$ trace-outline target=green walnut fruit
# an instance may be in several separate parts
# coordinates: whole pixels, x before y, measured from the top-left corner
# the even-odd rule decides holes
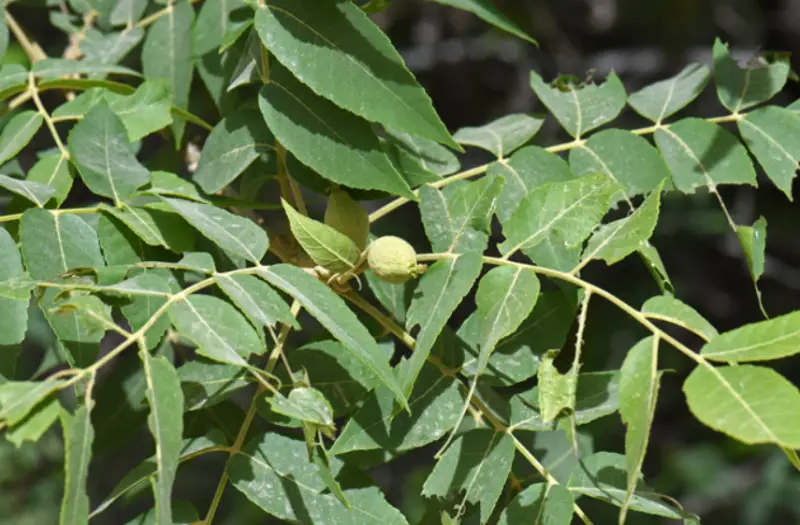
[[[351,198],[347,192],[339,188],[334,188],[330,193],[324,218],[324,223],[350,238],[362,252],[365,249],[369,232],[369,218],[365,209],[357,202]]]
[[[391,236],[383,236],[372,242],[368,251],[368,265],[379,279],[396,284],[401,284],[424,273],[427,267],[416,263],[416,251],[409,243],[399,237]]]

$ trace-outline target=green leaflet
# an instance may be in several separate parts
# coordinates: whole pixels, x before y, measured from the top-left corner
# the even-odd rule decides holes
[[[685,118],[667,128],[660,128],[654,135],[656,143],[671,173],[676,187],[684,193],[692,193],[697,186],[712,187],[719,184],[742,184],[757,185],[755,170],[744,146],[729,132],[717,125],[701,119],[693,118]]]
[[[132,195],[135,190],[147,183],[150,179],[150,172],[139,163],[135,156],[133,147],[128,141],[127,134],[121,121],[105,103],[99,103],[93,107],[73,129],[69,137],[69,150],[82,178],[91,191],[114,200],[115,204],[119,204]]]
[[[133,27],[127,30],[104,33],[93,28],[89,28],[81,44],[81,50],[85,55],[85,59],[100,64],[116,64],[126,57],[131,50],[138,45],[144,36],[144,32],[141,28]]]
[[[25,211],[20,222],[20,242],[22,254],[31,277],[38,280],[49,280],[71,269],[79,267],[96,267],[103,266],[104,262],[100,251],[97,234],[91,226],[79,217],[74,215],[58,215],[42,209],[35,208]]]
[[[616,506],[622,506],[626,492],[627,478],[624,456],[608,452],[598,452],[588,457],[584,458],[574,469],[569,481],[568,488],[575,495],[584,495],[601,500]],[[660,497],[644,484],[644,480],[638,476],[636,490],[630,500],[629,509],[639,512],[676,519],[686,518],[690,515],[665,503]]]
[[[335,496],[325,493],[327,487],[314,465],[309,462],[304,442],[284,437],[276,433],[268,433],[254,439],[242,453],[232,457],[229,464],[230,482],[251,501],[266,512],[284,521],[307,523],[329,522],[344,525],[408,525],[402,514],[386,502],[382,494],[376,487],[362,488],[344,488],[344,496],[350,505],[350,509],[343,505]],[[332,473],[335,477],[342,468],[342,462],[332,457],[329,463]]]
[[[251,275],[234,275],[220,274],[215,276],[216,283],[222,290],[248,318],[253,325],[257,327],[265,326],[274,328],[278,322],[286,324],[296,329],[301,328],[290,309],[281,296],[263,281]]]
[[[44,205],[56,191],[55,188],[34,181],[17,179],[0,174],[0,186],[11,192],[21,196],[26,199],[32,202],[39,207],[43,207]]]
[[[291,389],[287,397],[274,395],[266,400],[274,412],[314,425],[330,428],[335,428],[333,417],[333,410],[331,405],[320,391],[311,387],[299,387]]]
[[[572,409],[576,425],[582,425],[611,414],[618,410],[619,402],[618,394],[619,380],[619,374],[616,370],[612,372],[593,372],[578,374],[574,405]],[[550,423],[544,423],[542,413],[540,394],[540,386],[536,386],[514,397],[511,402],[511,427],[536,431],[551,430],[555,428],[557,421]]]
[[[28,305],[33,283],[28,279],[23,267],[21,257],[14,240],[5,229],[0,228],[0,345],[10,345],[22,342],[25,336],[28,322]]]
[[[161,79],[166,81],[173,98],[173,103],[177,108],[187,109],[194,63],[192,59],[192,29],[194,18],[194,9],[188,2],[178,2],[173,5],[168,14],[157,19],[149,29],[145,38],[141,55],[143,73],[148,80]],[[174,122],[172,127],[175,138],[176,147],[180,145],[185,127],[185,120],[179,119]]]
[[[453,253],[482,253],[488,246],[488,233],[498,194],[502,189],[504,181],[501,177],[485,178],[461,185],[447,196],[431,186],[423,186],[420,191],[420,210],[426,233],[431,242],[434,251]]]
[[[491,152],[499,159],[507,157],[514,151],[529,141],[539,131],[545,119],[533,117],[523,114],[512,114],[500,118],[483,126],[462,128],[454,134],[453,139],[462,144],[476,146]]]
[[[39,406],[34,410],[14,427],[6,431],[5,437],[19,449],[26,441],[34,443],[37,442],[59,417],[63,417],[63,408],[57,398],[53,397],[43,404]]]
[[[696,333],[707,340],[714,338],[718,335],[717,330],[693,308],[670,295],[653,296],[643,304],[641,310],[647,317],[658,320],[665,320],[671,323],[676,324]]]
[[[642,116],[655,122],[659,123],[685,107],[701,94],[709,81],[710,72],[707,66],[694,63],[686,66],[683,70],[673,77],[647,86],[628,96],[628,104]]]
[[[737,225],[735,232],[740,244],[749,270],[751,275],[759,302],[761,302],[761,296],[757,286],[757,283],[764,271],[765,263],[766,237],[767,220],[763,217],[760,217],[752,226],[745,226]]]
[[[412,179],[425,179],[432,176],[437,177],[454,173],[459,170],[460,164],[458,158],[452,151],[434,141],[394,130],[388,128],[386,140],[396,149],[398,163],[401,170],[413,174]]]
[[[774,106],[767,106],[753,111],[737,121],[738,127],[741,135],[748,147],[773,183],[791,200],[792,196],[792,182],[797,172],[800,161],[800,118],[793,114],[787,109]]]
[[[222,52],[236,42],[231,40],[226,48],[221,47],[228,34],[238,26],[242,32],[252,27],[252,11],[243,6],[242,2],[227,0],[221,0],[214,2],[203,3],[198,12],[192,31],[192,49],[195,66],[200,77],[218,108],[226,115],[233,106],[232,102],[238,99],[238,95],[226,93],[226,83],[234,58],[234,53],[224,53]],[[231,16],[238,8],[242,8],[245,12],[250,11],[245,18],[246,23],[239,23],[233,20]]]
[[[178,369],[178,373],[185,402],[185,410],[190,411],[214,406],[224,400],[233,392],[244,387],[251,383],[247,380],[246,370],[238,366],[218,363],[201,357],[183,365]]]
[[[573,508],[574,502],[570,491],[562,485],[550,485],[546,483],[537,483],[527,487],[514,497],[503,512],[497,525],[513,525],[519,523],[529,523],[533,525],[569,525],[572,521]]]
[[[8,426],[12,427],[23,420],[33,409],[47,397],[62,386],[62,381],[48,379],[36,382],[30,381],[10,381],[0,384],[0,420],[5,421]]]
[[[762,443],[772,443],[794,449],[800,448],[800,393],[794,385],[772,369],[750,365],[729,366],[713,368],[699,365],[684,382],[683,388],[690,410],[704,424],[743,442],[751,444]]]
[[[287,70],[276,63],[270,66],[270,82],[262,88],[259,98],[259,106],[267,124],[279,142],[301,162],[329,180],[350,187],[362,189],[375,189],[410,198],[415,198],[407,183],[394,167],[381,146],[369,123],[338,107],[331,102],[320,97],[293,77]]]
[[[361,407],[348,421],[330,450],[330,454],[342,454],[359,450],[374,450],[379,449],[393,455],[424,446],[439,439],[452,429],[458,418],[458,411],[454,409],[464,403],[464,397],[455,378],[444,375],[436,366],[426,362],[420,373],[408,400],[412,414],[402,413],[395,415],[396,405],[393,394],[386,387],[380,387],[368,395]],[[407,360],[398,365],[401,372],[410,365]]]
[[[151,246],[162,246],[178,253],[190,251],[194,248],[194,239],[190,227],[177,215],[173,213],[167,213],[158,209],[126,205],[119,208],[101,204],[100,209],[122,222],[147,244]]]
[[[268,239],[265,231],[255,223],[218,207],[211,205],[179,199],[164,198],[163,200],[200,232],[224,250],[234,255],[242,257],[257,264],[266,252],[268,245]]]
[[[86,491],[86,485],[94,435],[94,430],[91,423],[90,414],[93,403],[92,399],[87,399],[88,405],[84,405],[77,409],[73,415],[64,414],[62,418],[65,438],[65,487],[61,507],[59,525],[83,525],[89,522],[89,501]]]
[[[0,164],[4,164],[12,158],[24,147],[25,147],[41,126],[43,122],[42,116],[36,111],[30,110],[26,110],[17,114],[5,125],[0,136]]]
[[[490,429],[474,429],[460,436],[440,459],[426,480],[422,492],[424,496],[436,496],[444,498],[464,492],[464,500],[480,506],[481,523],[485,523],[489,518],[506,483],[514,456],[514,444],[512,435],[504,433],[497,433]]]
[[[618,262],[639,249],[652,235],[657,223],[663,182],[659,185],[634,212],[626,217],[600,226],[592,235],[587,244],[581,260],[601,259],[610,265]]]
[[[408,410],[407,396],[392,372],[387,362],[382,358],[380,349],[374,339],[338,295],[325,285],[301,269],[290,265],[281,264],[259,270],[258,275],[272,285],[290,295],[295,299],[335,337],[345,345],[357,358],[371,369],[380,379],[383,384],[390,388],[402,406]]]
[[[625,106],[626,98],[625,89],[620,79],[612,72],[602,84],[598,85],[589,83],[578,85],[571,84],[554,87],[545,83],[539,74],[532,71],[530,75],[531,86],[539,99],[553,114],[565,130],[575,139],[579,139],[586,133],[616,118]]]
[[[352,240],[332,227],[298,213],[292,206],[282,199],[283,207],[289,220],[291,230],[297,240],[315,263],[334,273],[341,273],[355,270],[360,258],[361,251]]]
[[[594,133],[586,142],[570,151],[569,159],[571,168],[576,177],[596,173],[604,173],[624,187],[628,197],[654,191],[663,180],[670,176],[663,159],[647,140],[628,131],[616,129],[611,129]]]
[[[59,58],[47,58],[34,63],[31,70],[37,77],[46,78],[57,78],[72,75],[90,75],[94,74],[103,75],[111,74],[128,75],[140,77],[140,73],[126,67],[83,60],[79,61]]]
[[[164,525],[173,524],[172,507],[172,486],[176,475],[181,452],[183,425],[183,409],[184,403],[178,375],[172,364],[163,357],[153,358],[145,350],[141,353],[147,382],[147,398],[150,409],[148,424],[156,444],[156,459],[157,475],[153,485],[155,502],[156,524]]]
[[[626,426],[625,443],[625,451],[627,470],[627,488],[621,509],[620,522],[624,522],[625,515],[633,497],[641,471],[650,437],[655,411],[659,387],[658,352],[659,338],[650,336],[637,343],[627,354],[620,371],[619,396],[619,412]]]
[[[274,148],[274,138],[266,126],[262,117],[252,109],[239,112],[222,119],[206,139],[197,168],[192,179],[208,194],[216,193],[232,182],[248,168],[263,150]]]
[[[731,56],[727,46],[720,39],[716,39],[713,49],[714,67],[718,98],[722,104],[733,113],[737,113],[771,98],[781,90],[785,84],[790,70],[790,66],[787,60],[780,60],[770,64],[760,62],[740,68],[735,59]]]
[[[537,374],[538,378],[538,384],[539,404],[542,422],[547,425],[554,420],[565,410],[569,412],[576,412],[576,406],[578,378],[578,369],[575,365],[562,375],[553,363],[557,352],[553,351],[548,351],[541,360]]]
[[[524,40],[536,44],[535,40],[524,32],[520,27],[508,18],[488,0],[434,0],[439,3],[468,11],[473,13],[488,23]]]
[[[353,3],[322,0],[300,3],[289,0],[275,0],[258,9],[255,16],[255,28],[265,46],[280,62],[314,91],[337,105],[370,121],[377,122],[401,131],[434,140],[458,149],[458,147],[437,115],[428,96],[418,84],[385,34]]]
[[[499,220],[504,224],[510,219],[524,197],[536,188],[549,182],[566,181],[574,178],[569,166],[562,158],[537,146],[526,146],[516,152],[509,158],[491,164],[488,169],[488,177],[495,177],[501,176],[506,180],[497,201],[496,212]]]
[[[437,338],[455,309],[468,292],[479,275],[482,265],[481,255],[476,254],[467,254],[437,262],[431,266],[421,278],[406,316],[406,328],[410,329],[417,325],[420,326],[414,351],[402,379],[403,392],[410,393],[418,375],[424,364]]]
[[[620,189],[616,182],[602,174],[595,174],[564,182],[553,182],[535,189],[525,197],[511,218],[503,224],[503,230],[506,240],[498,246],[500,251],[507,257],[520,250],[524,251],[535,247],[553,232],[559,233],[566,246],[574,246],[580,243],[597,227],[607,210],[612,198]]]
[[[777,359],[790,356],[800,352],[800,312],[795,312],[764,321],[745,325],[713,338],[702,348],[700,353],[707,359],[731,363]]]
[[[60,206],[66,198],[72,186],[73,180],[73,173],[70,167],[69,161],[58,152],[57,154],[43,155],[29,171],[26,180],[32,182],[43,184],[54,189],[51,199],[56,206]]]
[[[172,304],[168,310],[170,318],[178,331],[198,345],[198,353],[216,361],[241,366],[247,366],[246,359],[252,354],[261,354],[264,350],[256,331],[230,303],[216,297],[204,295],[194,295]]]

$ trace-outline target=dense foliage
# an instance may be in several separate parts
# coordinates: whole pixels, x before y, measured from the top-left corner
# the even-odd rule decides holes
[[[530,75],[530,87],[550,115],[514,114],[451,134],[389,40],[370,18],[385,2],[354,3],[347,0],[168,0],[71,0],[64,10],[50,10],[50,24],[71,36],[62,57],[47,57],[8,11],[0,35],[0,98],[7,104],[0,141],[0,189],[9,197],[0,232],[0,428],[14,446],[46,439],[50,427],[62,428],[65,481],[59,523],[85,524],[125,498],[152,490],[154,506],[134,523],[212,523],[230,484],[265,513],[285,522],[400,525],[412,521],[387,501],[368,470],[428,444],[436,463],[421,488],[427,503],[424,523],[592,523],[585,497],[618,506],[621,524],[631,511],[694,524],[701,519],[646,485],[642,473],[664,369],[659,354],[676,351],[696,366],[682,385],[688,408],[700,422],[745,444],[774,444],[800,470],[800,390],[764,362],[800,352],[800,313],[793,312],[722,333],[677,296],[652,238],[663,197],[703,192],[713,195],[741,246],[759,306],[768,223],[762,217],[750,225],[735,223],[718,189],[722,185],[757,185],[757,166],[789,200],[800,157],[800,105],[769,105],[793,74],[785,55],[738,63],[721,40],[713,45],[713,77],[721,113],[705,119],[678,115],[708,87],[712,70],[701,63],[629,95],[615,73],[602,80]],[[587,370],[583,364],[584,332],[593,304],[607,300],[650,333],[629,350],[620,370]],[[660,293],[635,306],[580,276],[587,264],[610,265],[634,256],[651,272]],[[93,458],[125,450],[140,425],[152,434],[151,453],[97,502],[85,490]],[[172,496],[179,466],[211,453],[228,456],[213,498],[202,509]],[[605,417],[621,417],[627,435],[615,450],[594,450],[582,426]],[[438,0],[465,10],[534,45],[534,40],[485,0]],[[392,226],[393,211],[417,205],[429,246],[415,248],[400,238],[407,225]],[[45,326],[53,348],[32,371],[17,365],[40,329]],[[547,146],[532,143],[546,118],[555,118],[571,140]],[[486,150],[494,160],[463,170],[458,155],[465,147]],[[627,107],[651,123],[629,131],[611,125]],[[197,91],[214,101],[216,120],[192,113]],[[463,323],[449,323],[457,310],[466,312]],[[382,201],[370,214],[365,201]],[[241,414],[231,399],[246,400]],[[226,405],[223,420],[212,408]]]

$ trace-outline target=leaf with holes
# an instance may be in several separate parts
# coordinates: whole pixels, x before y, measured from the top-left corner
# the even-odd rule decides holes
[[[768,106],[754,110],[741,118],[737,122],[740,133],[748,147],[773,183],[791,200],[792,196],[792,183],[800,166],[800,119],[785,108],[773,106]]]
[[[735,114],[770,99],[782,89],[786,82],[790,71],[790,63],[786,60],[779,60],[770,64],[759,57],[753,59],[742,67],[737,62],[731,55],[727,45],[717,38],[713,48],[714,66],[717,88],[717,95],[722,105]]]
[[[625,106],[626,98],[625,88],[619,78],[612,72],[602,84],[587,83],[579,85],[572,84],[562,84],[555,86],[546,84],[538,73],[532,71],[530,75],[531,86],[539,99],[553,114],[565,130],[574,138],[578,139],[588,132],[616,118]]]

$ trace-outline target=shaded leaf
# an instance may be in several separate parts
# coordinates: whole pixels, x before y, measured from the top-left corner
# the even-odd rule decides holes
[[[219,191],[232,182],[248,168],[264,149],[274,148],[274,138],[266,126],[262,117],[252,110],[235,113],[221,120],[214,128],[207,138],[196,170],[193,175],[193,180],[207,193],[212,194]]]
[[[464,396],[461,392],[459,383],[454,377],[446,375],[434,365],[425,363],[409,397],[410,413],[400,413],[395,416],[396,406],[393,394],[386,387],[380,387],[368,396],[358,411],[350,418],[334,444],[330,450],[330,454],[340,454],[361,450],[371,450],[380,449],[389,454],[394,455],[426,445],[439,439],[452,429],[458,418],[460,406],[464,403]],[[409,365],[409,361],[404,361],[398,366],[400,374]]]
[[[344,489],[343,493],[350,506],[349,510],[334,496],[323,492],[328,488],[321,478],[315,465],[308,461],[304,442],[281,436],[275,433],[268,433],[253,440],[242,454],[232,456],[228,467],[231,483],[251,501],[266,512],[282,520],[310,525],[316,523],[328,522],[344,525],[407,525],[407,521],[400,512],[389,505],[377,487]],[[342,469],[342,462],[331,457],[331,470],[334,476]]]
[[[124,201],[137,189],[147,183],[150,178],[149,171],[138,162],[121,121],[105,102],[94,106],[72,130],[69,136],[69,146],[72,157],[83,180],[92,192],[113,199],[116,204]]]
[[[104,265],[99,245],[97,234],[93,228],[78,216],[65,214],[61,215],[38,208],[34,208],[25,211],[20,222],[20,235],[22,254],[31,277],[38,280],[49,280],[71,269],[79,267],[99,267]]]
[[[698,186],[714,187],[719,184],[748,184],[756,187],[756,175],[751,161],[744,146],[729,132],[713,123],[698,118],[686,118],[666,128],[662,128],[655,132],[655,141],[669,168],[676,186],[681,192],[690,193]]]
[[[560,373],[553,363],[557,352],[549,351],[542,358],[537,372],[538,382],[539,405],[541,412],[542,422],[546,424],[550,423],[565,410],[574,413],[576,406],[578,375],[578,371],[575,365],[564,374]]]
[[[492,153],[499,159],[509,156],[512,152],[526,143],[536,134],[543,124],[544,119],[538,118],[523,114],[511,114],[500,118],[483,126],[462,128],[454,134],[453,138],[459,143],[479,147]]]
[[[163,198],[170,206],[193,226],[222,249],[234,255],[242,257],[257,264],[266,252],[268,245],[268,239],[265,231],[259,226],[248,219],[240,217],[223,209],[211,205],[178,199]]]
[[[398,131],[389,128],[386,139],[396,148],[399,164],[402,170],[408,172],[415,172],[422,169],[422,173],[415,178],[424,178],[432,174],[441,176],[454,173],[459,170],[460,164],[456,155],[445,147],[432,140],[426,139]]]
[[[407,407],[406,395],[381,354],[381,350],[373,338],[339,296],[325,285],[301,269],[290,265],[281,264],[267,268],[259,269],[258,275],[277,288],[288,294],[298,301],[306,311],[318,320],[323,327],[339,340],[362,362],[380,378],[381,382],[391,389],[402,406]]]
[[[57,190],[50,186],[37,182],[29,180],[22,180],[10,177],[0,174],[0,186],[11,192],[21,196],[35,204],[39,207],[43,207],[44,205]]]
[[[628,104],[635,109],[637,113],[650,120],[659,123],[685,107],[700,95],[709,81],[710,73],[708,67],[695,63],[688,65],[678,74],[668,79],[651,84],[628,96]]]
[[[439,3],[472,12],[486,22],[511,34],[535,44],[537,43],[533,38],[529,36],[516,24],[510,20],[488,0],[434,0]]]
[[[0,228],[0,345],[10,345],[22,342],[24,338],[28,323],[28,305],[31,291],[35,285],[27,277],[23,267],[20,254],[12,237],[5,229]]]
[[[717,87],[717,94],[721,104],[732,112],[736,113],[770,99],[782,89],[786,82],[790,68],[788,61],[780,60],[770,64],[759,62],[755,64],[747,64],[743,69],[731,55],[727,45],[717,38],[713,46],[714,68]]]
[[[185,402],[185,410],[196,410],[213,406],[223,400],[233,392],[250,384],[245,375],[246,371],[240,367],[213,362],[202,358],[198,358],[184,364],[177,370]]]
[[[47,79],[75,75],[105,75],[110,74],[127,75],[141,77],[140,73],[127,67],[84,60],[79,61],[60,58],[48,58],[37,61],[31,66],[31,72],[38,77]]]
[[[178,375],[172,364],[163,357],[153,358],[146,352],[141,352],[147,383],[147,397],[150,410],[148,425],[155,441],[155,453],[157,474],[153,487],[155,502],[156,524],[173,524],[172,507],[172,487],[176,474],[180,457],[183,428],[183,410],[184,402]]]
[[[27,110],[16,114],[3,128],[0,138],[0,164],[4,164],[16,155],[22,148],[26,146],[42,125],[44,119],[37,111]]]
[[[5,433],[5,438],[19,448],[26,442],[37,442],[52,425],[62,414],[63,408],[57,398],[52,398],[31,413],[14,427],[9,429]]]
[[[190,251],[193,247],[194,241],[191,230],[187,224],[175,214],[162,212],[156,209],[133,206],[115,207],[101,205],[102,210],[116,218],[128,227],[141,239],[147,244],[153,246],[161,246],[176,252]]]
[[[79,407],[72,416],[63,415],[65,443],[65,486],[61,506],[59,525],[82,525],[88,523],[89,515],[89,499],[86,492],[86,486],[94,436],[94,430],[91,424],[90,412],[93,401],[87,400],[90,404]]]
[[[800,393],[794,385],[772,369],[750,365],[730,366],[711,368],[699,364],[684,382],[683,388],[690,410],[704,424],[748,444],[771,443],[795,449],[800,448]]]
[[[602,84],[598,85],[590,83],[578,85],[566,85],[562,84],[555,87],[544,82],[539,74],[532,71],[530,77],[531,86],[539,99],[553,114],[565,130],[573,137],[577,139],[586,133],[616,118],[625,106],[626,98],[625,88],[619,78],[612,72]]]
[[[422,494],[427,497],[436,496],[443,498],[465,492],[463,500],[480,506],[481,523],[485,523],[489,518],[504,487],[510,472],[514,454],[514,444],[512,436],[505,433],[498,433],[489,429],[474,429],[459,437],[440,459],[424,483]]]
[[[575,468],[569,480],[568,488],[574,494],[584,495],[601,500],[616,506],[621,506],[625,497],[627,481],[624,456],[608,452],[598,452],[582,460]],[[629,508],[636,511],[676,519],[680,519],[688,516],[688,514],[668,505],[659,498],[658,494],[654,492],[645,485],[643,480],[639,477],[636,489],[631,499]]]
[[[638,250],[643,243],[647,242],[652,235],[657,223],[660,204],[660,198],[663,186],[663,181],[633,213],[624,218],[600,226],[593,234],[589,240],[582,256],[582,260],[601,259],[610,265],[618,262]]]
[[[663,160],[656,150],[643,138],[628,131],[617,129],[610,129],[595,133],[584,143],[570,151],[569,160],[573,173],[578,177],[595,173],[604,173],[625,188],[628,197],[650,192],[656,189],[661,181],[669,177],[669,173]]]
[[[754,283],[763,275],[765,263],[766,235],[767,222],[764,217],[760,217],[752,226],[736,226],[736,234],[742,248],[747,264],[749,270]]]
[[[274,63],[270,69],[270,82],[262,88],[259,98],[259,106],[268,126],[280,143],[293,153],[298,160],[331,181],[354,188],[383,190],[393,194],[415,198],[407,183],[394,167],[381,146],[369,123],[323,99],[304,86],[285,69]],[[259,15],[267,10],[261,8]]]
[[[68,160],[63,155],[59,154],[44,155],[38,160],[28,172],[26,180],[43,184],[55,190],[51,197],[54,204],[58,207],[64,202],[72,186],[73,180],[73,174]]]
[[[800,118],[793,114],[787,109],[775,106],[768,106],[751,111],[737,122],[740,133],[748,147],[773,183],[791,200],[792,196],[792,182],[800,166]]]
[[[300,80],[318,94],[330,100],[337,105],[370,121],[377,122],[398,130],[437,141],[458,148],[434,109],[430,99],[409,71],[387,37],[353,2],[316,1],[312,3],[300,3],[289,0],[276,0],[256,10],[254,26],[266,48]]]
[[[478,276],[482,267],[482,260],[479,254],[468,254],[437,262],[431,266],[419,281],[406,317],[406,329],[419,325],[420,329],[417,335],[414,351],[401,381],[404,392],[410,393],[417,378],[436,340],[454,311],[471,288]]]
[[[550,485],[546,483],[538,483],[529,486],[514,497],[503,512],[497,525],[511,525],[519,523],[529,523],[533,525],[569,525],[572,519],[574,501],[571,494],[567,488],[562,485]]]
[[[116,64],[123,60],[130,51],[137,46],[144,36],[144,30],[136,27],[120,31],[102,32],[90,27],[85,33],[84,37],[80,44],[80,49],[84,54],[85,60],[100,64]]]

